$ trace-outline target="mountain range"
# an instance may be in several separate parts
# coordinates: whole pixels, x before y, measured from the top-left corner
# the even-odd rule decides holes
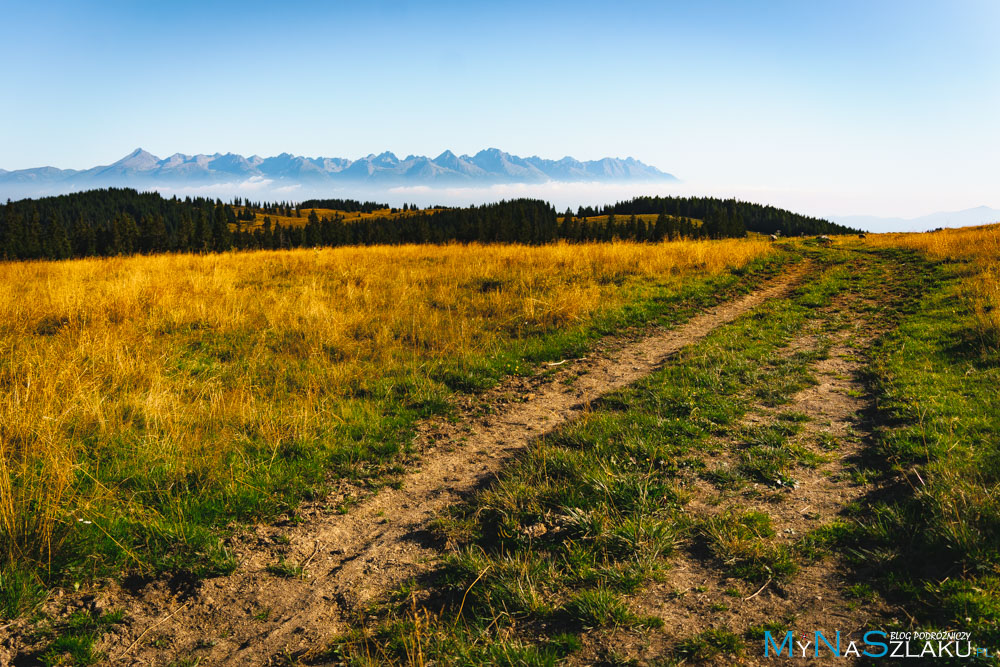
[[[456,155],[448,149],[435,158],[413,155],[401,159],[389,151],[356,159],[296,156],[286,153],[266,158],[233,154],[193,155],[175,154],[162,159],[140,148],[111,164],[80,170],[45,167],[12,171],[0,170],[0,194],[15,192],[34,196],[64,193],[83,189],[114,186],[143,188],[201,186],[251,181],[268,182],[274,186],[317,186],[339,184],[369,186],[430,185],[468,185],[559,182],[677,182],[675,177],[630,157],[625,159],[607,158],[591,161],[580,161],[568,156],[556,161],[535,156],[523,158],[491,147],[472,155]]]

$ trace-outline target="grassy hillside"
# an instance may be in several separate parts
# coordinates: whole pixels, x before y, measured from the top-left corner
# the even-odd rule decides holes
[[[311,213],[321,219],[326,218],[332,220],[336,219],[345,222],[352,222],[377,219],[395,219],[411,217],[420,213],[434,213],[441,209],[420,209],[406,210],[386,208],[378,208],[371,211],[352,211],[324,208],[299,208],[299,215],[289,215],[265,213],[244,207],[235,207],[236,214],[245,213],[256,213],[256,219],[242,223],[245,230],[253,230],[259,229],[263,226],[265,217],[269,218],[272,224],[279,224],[283,227],[295,228],[304,226],[308,223]],[[239,224],[230,224],[231,231],[237,231]]]
[[[409,246],[143,257],[0,264],[0,344],[2,348],[0,420],[0,571],[5,582],[3,614],[16,614],[32,601],[29,592],[51,584],[67,585],[113,571],[185,570],[202,574],[225,572],[234,565],[221,540],[229,522],[271,517],[294,506],[298,499],[326,494],[333,478],[364,488],[391,483],[408,459],[408,435],[416,419],[447,410],[452,392],[481,390],[532,362],[577,355],[595,336],[663,316],[674,317],[751,283],[732,274],[776,255],[770,244],[750,241],[565,246]]]
[[[0,264],[0,468],[0,612],[11,621],[20,657],[52,663],[98,663],[123,642],[137,661],[281,660],[311,664],[730,664],[761,661],[767,641],[822,630],[856,640],[867,630],[970,632],[970,646],[993,648],[1000,642],[1000,414],[999,225],[931,233],[842,238],[830,247],[809,239],[503,245],[377,246]],[[123,592],[105,584],[124,576],[149,583]]]
[[[754,664],[763,659],[765,636],[811,638],[814,630],[842,631],[845,645],[867,631],[971,632],[966,652],[985,647],[972,664],[997,664],[992,648],[1000,639],[1000,466],[997,452],[1000,357],[993,314],[998,227],[919,235],[897,235],[845,242],[822,252],[809,241],[793,247],[809,255],[817,268],[788,299],[778,299],[685,350],[660,371],[598,402],[593,412],[540,440],[500,477],[435,525],[445,554],[434,574],[409,583],[374,615],[358,615],[356,629],[343,635],[322,655],[351,664],[439,663],[448,664]],[[855,405],[838,427],[835,405]],[[860,648],[878,656],[878,644]],[[818,657],[833,654],[817,644]]]
[[[965,265],[960,272],[960,292],[963,300],[972,311],[975,324],[973,329],[982,339],[983,344],[995,346],[1000,342],[1000,224],[944,230],[919,234],[885,234],[872,236],[872,242],[878,246],[901,247],[919,251],[933,259],[943,261],[953,265]]]
[[[594,224],[598,225],[607,224],[610,215],[596,215],[592,216],[586,216],[579,219],[589,224]],[[660,214],[635,214],[636,219],[648,225],[654,225]],[[703,224],[702,220],[693,218],[689,220],[697,227]],[[620,220],[630,220],[632,215],[616,216]],[[676,216],[668,215],[667,218],[679,221],[683,218]],[[559,216],[559,222],[564,223],[567,216]]]

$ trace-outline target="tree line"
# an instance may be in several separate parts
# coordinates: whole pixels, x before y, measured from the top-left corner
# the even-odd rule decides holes
[[[623,240],[650,242],[682,238],[723,238],[744,236],[748,230],[764,233],[840,233],[854,231],[838,225],[775,208],[728,200],[701,198],[640,198],[596,210],[583,208],[560,215],[547,201],[519,199],[484,205],[428,211],[407,205],[408,215],[383,215],[366,218],[321,217],[312,209],[303,224],[283,225],[271,215],[299,217],[302,210],[322,203],[346,212],[373,212],[389,206],[351,200],[312,200],[303,204],[255,202],[237,199],[230,203],[204,198],[163,198],[157,193],[140,193],[131,189],[115,188],[0,204],[0,259],[50,259],[173,252],[215,252],[236,249],[271,249],[324,246],[464,242],[541,244],[563,239],[572,242]]]
[[[370,201],[362,202],[350,199],[311,199],[300,203],[295,207],[300,211],[303,209],[332,209],[346,212],[357,213],[371,213],[378,210],[391,208],[386,204]],[[405,210],[409,210],[408,203]]]
[[[709,197],[661,197],[644,196],[600,208],[580,207],[577,216],[648,214],[660,214],[704,220],[711,228],[713,236],[717,230],[728,236],[738,235],[741,226],[746,230],[767,235],[778,234],[788,236],[855,233],[859,231],[823,219],[801,215],[772,206],[740,201],[736,199],[721,199]]]

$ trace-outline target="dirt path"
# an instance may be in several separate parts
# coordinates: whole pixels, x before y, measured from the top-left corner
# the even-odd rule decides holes
[[[871,491],[863,476],[854,474],[872,426],[865,417],[871,402],[861,375],[865,364],[861,355],[881,331],[858,312],[858,303],[840,300],[835,309],[848,324],[831,335],[829,353],[810,368],[817,384],[794,394],[787,403],[775,408],[759,406],[744,417],[743,427],[774,424],[780,413],[795,413],[808,419],[790,442],[823,460],[814,466],[801,465],[794,470],[795,487],[776,490],[758,483],[738,492],[720,491],[702,479],[692,480],[689,489],[694,496],[687,507],[694,517],[705,518],[729,511],[757,511],[769,515],[775,534],[774,543],[791,547],[809,532],[839,518],[847,505]],[[792,629],[820,630],[858,639],[863,629],[904,613],[880,599],[866,596],[863,587],[852,587],[835,553],[804,564],[789,580],[769,580],[758,588],[727,574],[724,568],[694,545],[676,560],[662,582],[648,588],[632,602],[637,612],[662,617],[665,631],[641,634],[614,631],[598,638],[573,663],[584,664],[601,660],[610,647],[644,663],[671,652],[672,647],[707,630],[725,630],[743,638],[750,628],[778,622]],[[775,659],[763,659],[763,639],[750,639],[744,655],[691,656],[699,664],[774,664]],[[717,471],[737,468],[739,442],[728,442],[715,458],[713,466]],[[813,348],[820,342],[815,333],[805,333],[789,345],[789,350]]]
[[[418,437],[417,450],[425,452],[417,470],[405,476],[400,489],[384,489],[342,515],[313,511],[304,523],[285,528],[259,527],[255,541],[235,547],[241,563],[233,575],[209,580],[193,590],[178,591],[159,581],[137,591],[113,590],[103,596],[100,605],[125,609],[127,622],[105,638],[102,647],[112,664],[133,665],[166,664],[179,658],[198,656],[203,664],[269,664],[323,647],[323,640],[346,629],[342,622],[366,603],[428,568],[438,554],[424,539],[430,521],[486,479],[497,474],[508,459],[535,438],[580,415],[594,399],[649,374],[674,353],[767,300],[784,295],[805,269],[800,267],[753,293],[716,307],[675,328],[559,366],[556,372],[538,379],[526,395],[523,379],[488,394],[498,401],[513,390],[521,392],[518,402],[499,405],[492,415],[453,425],[439,422],[426,426]],[[283,562],[287,577],[274,573],[276,562]]]

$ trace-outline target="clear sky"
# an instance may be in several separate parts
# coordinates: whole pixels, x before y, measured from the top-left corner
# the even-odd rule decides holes
[[[0,168],[16,169],[46,165],[77,168],[108,164],[140,145],[155,154],[224,152],[358,157],[375,151],[435,155],[447,148],[459,153],[495,146],[516,154],[560,158],[635,157],[681,177],[690,191],[728,194],[786,205],[811,213],[910,215],[981,205],[1000,207],[1000,3],[995,0],[870,0],[583,2],[253,2],[39,1],[19,3],[0,0]]]

